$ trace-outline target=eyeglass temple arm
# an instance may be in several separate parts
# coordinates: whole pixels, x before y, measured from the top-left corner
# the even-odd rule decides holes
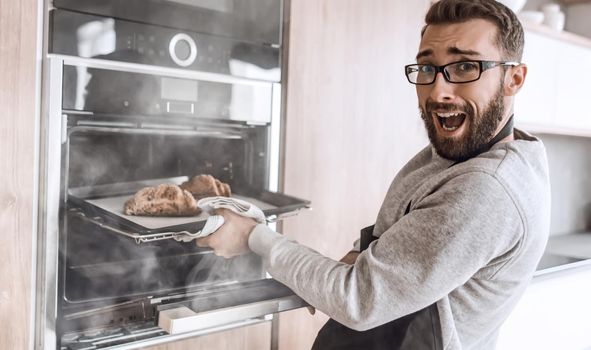
[[[481,61],[482,66],[481,69],[483,71],[493,68],[497,66],[512,66],[514,67],[519,65],[522,63],[511,61]]]

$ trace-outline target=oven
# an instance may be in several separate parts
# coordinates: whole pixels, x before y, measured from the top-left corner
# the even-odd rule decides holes
[[[139,189],[162,184],[179,184],[199,174],[208,174],[231,186],[232,196],[254,203],[262,209],[270,225],[311,205],[308,201],[278,192],[281,137],[281,45],[282,2],[278,0],[166,0],[119,1],[55,0],[49,16],[49,41],[45,72],[41,168],[36,347],[46,349],[133,349],[270,320],[275,313],[304,306],[305,302],[265,273],[261,260],[254,253],[228,259],[215,256],[210,249],[197,247],[190,236],[204,228],[206,214],[184,217],[153,217],[125,215],[122,207]]]

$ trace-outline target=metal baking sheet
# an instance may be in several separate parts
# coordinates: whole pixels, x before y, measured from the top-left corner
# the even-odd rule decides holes
[[[208,214],[189,217],[162,217],[134,216],[124,215],[123,210],[125,201],[132,197],[137,191],[145,187],[158,185],[164,183],[179,184],[189,179],[186,175],[172,178],[149,179],[140,181],[72,188],[68,189],[68,198],[73,207],[84,211],[86,215],[95,219],[99,218],[103,222],[115,228],[124,230],[132,234],[141,236],[164,233],[184,231],[197,232],[204,226]],[[310,201],[305,200],[279,193],[264,190],[244,189],[233,193],[232,197],[245,200],[259,207],[264,213],[266,217],[275,220],[279,217],[288,213],[294,213],[303,208],[309,208]]]
[[[194,223],[201,221],[205,221],[209,215],[204,212],[197,216],[183,217],[164,217],[142,216],[137,216],[127,215],[123,213],[124,204],[127,200],[133,197],[133,195],[128,195],[88,199],[83,201],[105,211],[113,214],[123,219],[150,230],[161,230],[165,228]],[[264,211],[271,209],[276,209],[277,207],[254,198],[237,195],[232,195],[232,197],[246,201],[258,207]]]

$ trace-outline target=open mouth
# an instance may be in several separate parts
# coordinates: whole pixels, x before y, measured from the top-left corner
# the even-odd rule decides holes
[[[435,112],[434,114],[438,120],[439,124],[443,130],[449,132],[453,132],[459,129],[465,122],[466,118],[466,114],[460,112],[446,113],[439,113]]]

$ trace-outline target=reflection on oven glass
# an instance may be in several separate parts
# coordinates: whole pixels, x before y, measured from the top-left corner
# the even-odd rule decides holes
[[[122,114],[156,114],[160,113],[160,82],[156,77],[148,75],[127,74],[116,71],[103,70],[88,68],[87,72],[90,76],[85,88],[84,110],[103,113]],[[120,50],[106,55],[96,56],[97,59],[106,59],[125,60],[133,58],[137,61],[145,63],[149,63],[145,58],[134,51],[130,50]]]
[[[165,0],[168,2],[180,3],[186,5],[195,6],[211,10],[228,13],[231,13],[234,9],[232,0]]]

